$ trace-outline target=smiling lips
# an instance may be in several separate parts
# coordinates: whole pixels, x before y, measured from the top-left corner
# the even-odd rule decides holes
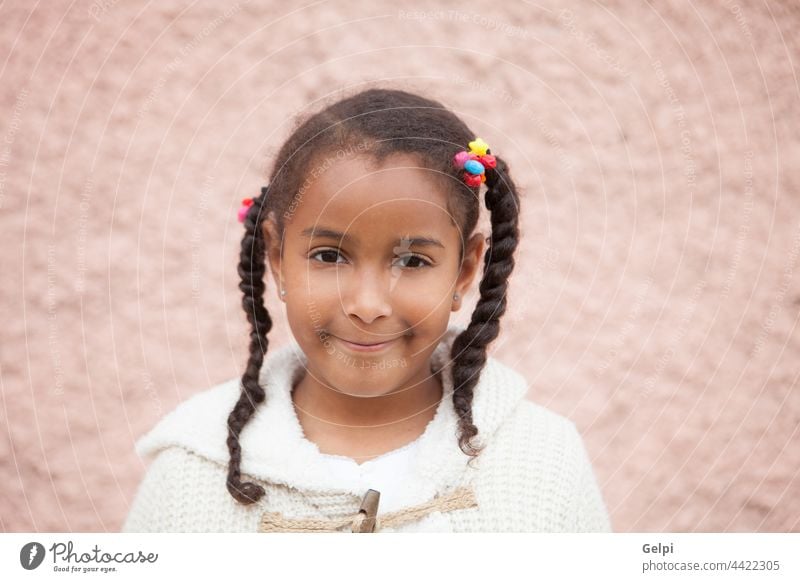
[[[354,350],[359,351],[365,351],[370,352],[379,351],[384,348],[388,346],[393,344],[398,338],[379,343],[368,344],[364,343],[358,343],[349,341],[342,338],[338,338],[348,347]]]

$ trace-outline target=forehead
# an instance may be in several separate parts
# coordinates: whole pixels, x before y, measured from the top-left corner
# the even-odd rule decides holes
[[[413,156],[396,153],[379,165],[373,158],[358,156],[334,161],[325,166],[319,164],[316,176],[311,179],[292,219],[286,227],[298,234],[309,227],[331,227],[350,234],[355,238],[381,239],[394,237],[399,234],[421,235],[434,233],[440,237],[459,237],[458,228],[448,209],[448,193],[445,187],[447,178],[419,165]]]

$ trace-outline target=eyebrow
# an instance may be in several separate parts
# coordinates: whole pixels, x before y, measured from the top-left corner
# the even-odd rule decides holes
[[[311,227],[302,231],[301,235],[306,237],[329,238],[339,241],[354,243],[358,242],[351,236],[327,227]],[[420,246],[436,246],[445,249],[444,245],[437,239],[425,236],[415,236],[411,237],[403,237],[397,242],[408,241],[409,246],[415,245]]]

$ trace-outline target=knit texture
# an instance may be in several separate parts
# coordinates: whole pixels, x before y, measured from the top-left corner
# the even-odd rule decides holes
[[[570,532],[611,531],[610,521],[580,433],[571,421],[526,399],[527,383],[519,373],[489,356],[474,391],[473,419],[480,433],[474,440],[487,448],[468,466],[469,458],[458,447],[457,416],[452,404],[453,387],[449,355],[453,340],[463,329],[451,324],[431,357],[431,372],[440,372],[445,394],[419,441],[409,474],[402,477],[409,489],[407,513],[414,513],[414,520],[386,520],[378,507],[378,532]],[[264,487],[266,494],[258,503],[245,507],[234,500],[225,488],[229,455],[226,444],[228,415],[239,396],[240,380],[236,378],[200,393],[180,404],[136,443],[136,452],[150,464],[121,531],[127,532],[262,532],[264,516],[275,515],[270,531],[279,531],[282,520],[342,521],[341,532],[352,531],[347,524],[358,512],[366,490],[362,481],[327,472],[318,445],[305,438],[291,400],[291,388],[302,376],[308,361],[294,340],[288,345],[267,354],[260,378],[266,397],[240,435],[242,480],[254,482]],[[465,489],[478,505],[443,511],[428,509],[435,497],[445,498]]]

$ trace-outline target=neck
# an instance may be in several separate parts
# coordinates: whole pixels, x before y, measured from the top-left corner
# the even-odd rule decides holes
[[[388,394],[367,397],[351,396],[319,382],[319,375],[306,372],[292,390],[292,398],[301,424],[327,425],[329,431],[352,433],[353,437],[381,432],[404,433],[420,425],[424,426],[432,418],[443,395],[443,387],[439,373],[432,375],[427,367],[423,367],[420,374],[399,389]]]

